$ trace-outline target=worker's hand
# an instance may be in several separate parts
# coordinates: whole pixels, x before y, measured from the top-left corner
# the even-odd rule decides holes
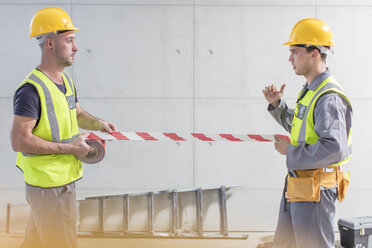
[[[77,157],[83,157],[87,156],[89,151],[93,151],[94,149],[94,148],[88,145],[86,141],[90,133],[85,133],[81,135],[76,139],[76,140],[71,143],[72,147],[72,154],[76,156]]]
[[[280,89],[280,91],[278,91],[275,85],[267,86],[263,91],[265,98],[268,102],[276,108],[279,104],[282,97],[284,93],[285,84],[283,84]]]
[[[115,124],[108,122],[107,122],[103,120],[98,120],[99,122],[99,126],[98,130],[104,132],[110,133],[116,131],[117,131]]]
[[[286,137],[282,137],[275,135],[275,140],[274,144],[275,148],[280,154],[285,155],[287,154],[287,149],[290,143]]]

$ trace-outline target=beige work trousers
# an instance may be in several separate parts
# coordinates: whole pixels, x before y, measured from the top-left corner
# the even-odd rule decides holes
[[[46,188],[37,187],[26,184],[26,198],[31,209],[24,240],[20,247],[23,248],[77,248],[76,224],[77,216],[75,184],[71,183],[60,187]]]

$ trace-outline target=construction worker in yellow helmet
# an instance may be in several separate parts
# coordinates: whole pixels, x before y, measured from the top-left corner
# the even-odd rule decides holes
[[[339,167],[351,158],[351,137],[352,109],[350,101],[340,85],[332,75],[326,64],[327,56],[332,53],[331,48],[334,44],[331,30],[325,22],[318,19],[310,18],[299,21],[293,28],[288,41],[284,44],[289,46],[290,55],[289,60],[295,73],[305,78],[306,82],[300,91],[294,108],[289,108],[283,98],[285,83],[279,89],[274,85],[267,86],[263,91],[264,96],[269,104],[268,111],[281,126],[291,134],[290,142],[280,137],[276,137],[275,148],[279,153],[286,156],[286,164],[288,172],[285,178],[285,185],[279,211],[279,217],[273,244],[275,248],[333,248],[335,239],[333,223],[335,214],[335,202],[337,198],[341,202],[345,197],[349,180]]]
[[[11,134],[11,140],[13,148],[17,153],[17,165],[23,172],[26,185],[26,198],[30,206],[30,215],[22,247],[43,248],[77,248],[76,224],[77,214],[76,203],[75,182],[83,176],[82,162],[76,157],[85,157],[92,148],[86,142],[88,134],[79,136],[79,128],[90,130],[98,130],[106,132],[116,131],[115,125],[92,116],[81,107],[78,101],[76,89],[72,79],[63,69],[73,64],[75,55],[78,50],[75,41],[75,31],[79,30],[72,22],[69,16],[63,9],[55,7],[48,7],[38,11],[31,20],[30,31],[30,38],[35,37],[41,49],[41,62],[36,68],[32,70],[16,90],[14,96],[14,116]]]

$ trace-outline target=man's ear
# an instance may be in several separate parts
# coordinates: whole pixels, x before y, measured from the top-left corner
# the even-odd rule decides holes
[[[51,37],[47,37],[45,41],[45,44],[48,50],[52,50],[54,47],[54,41]]]
[[[320,55],[320,53],[318,49],[314,49],[312,52],[312,57],[316,58],[316,57]]]

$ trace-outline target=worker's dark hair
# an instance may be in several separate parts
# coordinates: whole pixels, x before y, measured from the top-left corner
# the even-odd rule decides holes
[[[307,53],[311,53],[313,50],[317,49],[321,55],[322,60],[325,62],[326,62],[327,54],[321,53],[321,52],[317,47],[313,46],[312,45],[308,46],[304,44],[298,44],[293,46],[303,47],[306,48]],[[330,49],[330,46],[324,46],[325,48]]]
[[[60,34],[64,33],[70,31],[72,30],[70,30],[59,30],[55,33]]]

